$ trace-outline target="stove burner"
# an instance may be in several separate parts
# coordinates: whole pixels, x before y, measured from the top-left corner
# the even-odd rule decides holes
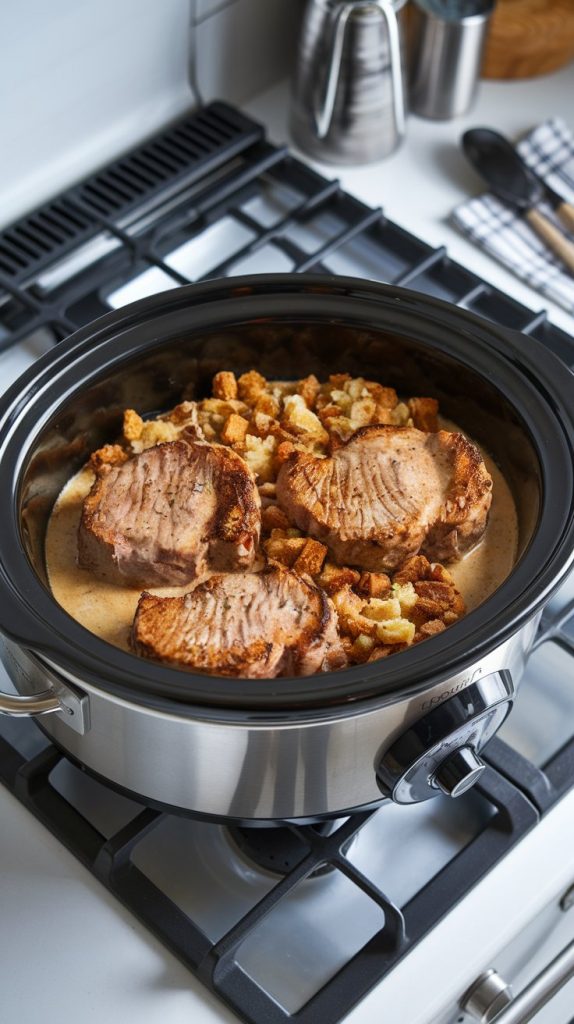
[[[300,836],[302,832],[310,836],[311,832],[324,837],[329,836],[341,826],[343,818],[314,825],[301,827],[296,831],[289,827],[229,827],[226,831],[232,842],[239,851],[249,862],[266,871],[281,876],[287,875],[300,864],[309,852],[309,844]],[[334,864],[326,863],[317,867],[310,873],[309,878],[322,876],[335,870]],[[354,836],[345,847],[345,854],[353,840]],[[362,824],[358,821],[357,828]]]

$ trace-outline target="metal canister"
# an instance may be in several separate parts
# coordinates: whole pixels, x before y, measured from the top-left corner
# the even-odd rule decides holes
[[[406,0],[309,0],[302,27],[292,93],[291,114],[291,131],[295,144],[319,160],[344,164],[357,164],[377,160],[389,154],[398,146],[405,132],[406,38],[404,19]]]
[[[440,120],[452,118],[466,113],[474,103],[481,66],[489,19],[494,7],[494,0],[412,0],[409,13],[409,101],[411,110],[421,116]]]

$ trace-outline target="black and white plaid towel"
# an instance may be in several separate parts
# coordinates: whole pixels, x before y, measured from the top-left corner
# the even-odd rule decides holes
[[[530,285],[574,314],[574,279],[565,269],[561,262],[531,228],[525,219],[489,192],[481,196],[464,202],[453,211],[452,218],[457,227],[474,242],[497,259]],[[555,118],[542,123],[518,143],[517,148],[526,163],[546,181],[548,185],[567,201],[574,204],[574,136],[562,119]],[[567,230],[547,202],[541,202],[538,208],[566,234]]]

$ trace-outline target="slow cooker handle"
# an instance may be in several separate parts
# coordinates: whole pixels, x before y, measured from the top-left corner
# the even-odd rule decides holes
[[[36,694],[27,696],[7,694],[0,692],[0,713],[13,717],[35,717],[65,710],[64,706],[52,690],[46,690]]]
[[[30,651],[17,646],[3,637],[0,641],[0,659],[17,690],[32,691],[28,693],[9,694],[0,691],[0,713],[12,717],[38,717],[49,714],[61,714],[63,722],[78,733],[83,734],[89,729],[90,722],[88,697],[64,679]]]

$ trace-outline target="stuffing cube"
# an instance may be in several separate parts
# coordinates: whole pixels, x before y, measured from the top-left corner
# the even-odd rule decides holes
[[[326,562],[323,567],[321,574],[318,580],[319,585],[331,596],[336,592],[347,586],[351,587],[357,584],[360,578],[360,573],[352,568],[343,566],[338,566],[330,562]]]
[[[327,554],[327,547],[314,539],[308,539],[293,566],[295,571],[313,576],[317,575],[320,573]]]
[[[363,594],[367,597],[384,597],[389,596],[391,588],[391,581],[388,575],[382,573],[368,572],[366,571],[362,573],[356,589],[359,593]]]
[[[324,406],[318,413],[320,419],[324,426],[328,428],[328,419],[337,418],[341,416],[341,409],[339,405],[331,403]]]
[[[422,640],[438,634],[444,631],[446,627],[443,621],[439,619],[433,619],[435,620],[430,620],[420,626],[415,635],[415,642],[418,642]]]
[[[127,461],[129,456],[121,446],[116,444],[114,445],[108,444],[92,453],[89,460],[90,466],[95,473],[105,472],[107,468]]]
[[[299,556],[305,545],[306,541],[305,537],[275,537],[272,535],[268,540],[263,542],[263,547],[269,559],[275,560],[290,568],[292,567]]]
[[[303,399],[309,409],[313,409],[315,405],[316,399],[320,389],[320,384],[315,375],[310,375],[298,381],[297,392]]]
[[[394,422],[393,417],[393,410],[388,408],[388,407],[377,404],[376,407],[372,422],[378,425],[393,425]]]
[[[375,382],[365,381],[365,387],[369,394],[374,398],[377,405],[377,409],[381,411],[385,409],[390,410],[394,409],[398,403],[398,397],[395,389],[390,387],[385,387]]]
[[[329,434],[330,451],[336,450],[337,447],[341,447],[353,434],[356,431],[349,417],[340,415],[336,417],[331,417],[326,423]]]
[[[257,401],[261,394],[265,391],[267,383],[266,379],[256,371],[252,370],[240,376],[237,383],[239,398],[249,405],[254,405]]]
[[[130,442],[132,451],[138,454],[147,449],[156,445],[173,441],[179,437],[180,429],[173,423],[167,420],[156,419],[156,420],[144,421],[140,435],[137,439]]]
[[[431,581],[418,581],[413,586],[418,598],[418,603],[420,604],[425,601],[431,602],[437,605],[438,609],[443,610],[447,610],[453,602],[454,594],[454,588],[452,584],[429,580]]]
[[[278,445],[276,453],[276,458],[279,464],[287,461],[296,453],[302,450],[301,446],[290,441],[282,441]]]
[[[376,634],[379,641],[384,644],[412,644],[416,631],[415,624],[404,618],[396,618],[377,623],[377,629]]]
[[[353,400],[346,387],[342,390],[334,389],[330,392],[330,398],[332,402],[336,404],[339,409],[340,413],[349,414],[353,401]]]
[[[301,436],[317,444],[328,444],[329,437],[318,416],[308,408],[303,398],[299,395],[293,395],[285,397],[281,424],[283,428],[297,436]]]
[[[409,582],[404,584],[394,584],[392,590],[393,597],[397,599],[399,603],[401,611],[401,615],[408,617],[412,611],[418,600],[418,596],[413,584]]]
[[[351,589],[347,584],[339,590],[332,594],[332,599],[338,615],[340,630],[355,639],[362,634],[373,637],[377,637],[377,630],[379,623],[361,614],[365,603]]]
[[[429,578],[437,581],[449,583],[454,585],[454,581],[452,576],[444,566],[439,563],[432,563]]]
[[[238,384],[234,373],[229,371],[221,371],[214,376],[212,383],[212,391],[215,398],[226,400],[233,400],[238,398]]]
[[[266,393],[262,393],[257,397],[254,408],[255,413],[261,413],[274,419],[278,417],[280,412],[280,403],[273,395]]]
[[[350,651],[350,655],[351,659],[359,663],[363,663],[367,661],[372,653],[376,642],[374,638],[360,633],[353,642]]]
[[[376,412],[376,403],[372,397],[366,397],[353,401],[349,413],[349,419],[354,430],[372,423]]]
[[[236,413],[232,413],[227,419],[224,424],[221,433],[221,441],[226,445],[240,444],[244,442],[249,426],[248,420]]]
[[[277,529],[283,530],[287,530],[290,525],[286,515],[277,505],[269,505],[263,509],[261,515],[263,530],[270,532]]]
[[[276,439],[272,436],[263,439],[247,433],[244,440],[245,450],[241,454],[260,483],[274,481],[274,458],[277,445]]]
[[[274,433],[277,422],[274,418],[263,412],[259,411],[254,411],[251,419],[250,428],[250,433],[254,434],[260,437],[265,438]]]
[[[394,598],[383,600],[378,598],[374,598],[362,606],[361,611],[362,615],[371,620],[378,622],[400,618],[401,614],[401,608],[398,600]]]
[[[184,401],[173,408],[166,417],[169,421],[179,426],[182,426],[191,423],[195,425],[197,422],[198,407],[196,402],[188,401]]]
[[[128,441],[138,440],[141,436],[144,425],[144,421],[134,409],[125,409],[123,417],[123,436]]]
[[[432,575],[432,568],[431,564],[425,556],[417,555],[409,558],[403,563],[393,577],[393,583],[400,584],[416,581],[430,579]]]
[[[391,416],[391,424],[398,426],[407,426],[412,422],[408,405],[402,402],[399,402],[392,411]]]

